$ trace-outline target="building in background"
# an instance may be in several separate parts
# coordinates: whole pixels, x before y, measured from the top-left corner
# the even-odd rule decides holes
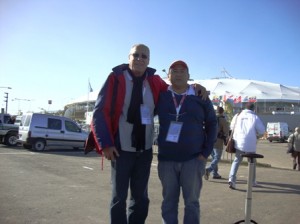
[[[206,87],[207,90],[210,91],[210,98],[215,106],[219,105],[224,107],[227,115],[230,121],[232,116],[243,108],[247,102],[253,102],[256,106],[256,112],[263,121],[265,125],[269,122],[288,122],[290,130],[294,130],[295,127],[300,125],[300,87],[291,87],[269,82],[258,81],[254,80],[247,80],[223,77],[225,78],[219,78],[203,80],[194,80],[190,83],[198,83]],[[70,102],[65,106],[64,115],[80,122],[89,124],[96,99],[98,95],[98,91],[93,91]]]

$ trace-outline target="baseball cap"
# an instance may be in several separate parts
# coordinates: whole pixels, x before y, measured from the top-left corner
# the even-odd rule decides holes
[[[169,70],[173,68],[177,65],[181,65],[182,66],[188,70],[188,66],[187,65],[184,61],[180,60],[176,60],[178,61],[175,61],[170,65]]]

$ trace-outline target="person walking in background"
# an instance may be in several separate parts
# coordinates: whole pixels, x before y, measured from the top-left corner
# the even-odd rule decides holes
[[[293,144],[294,150],[291,154],[293,161],[293,170],[296,170],[298,164],[298,171],[300,171],[300,128],[298,127],[296,127],[295,130],[295,132],[289,136],[288,140],[288,144]]]
[[[178,207],[180,192],[181,188],[185,206],[183,223],[188,224],[192,224],[200,223],[200,205],[199,201],[202,184],[202,176],[204,175],[206,160],[212,151],[216,136],[217,122],[212,103],[209,99],[203,100],[196,96],[193,88],[188,85],[189,74],[187,64],[182,61],[176,61],[170,65],[168,76],[171,83],[167,92],[160,93],[159,100],[157,106],[157,112],[159,119],[158,152],[158,175],[162,185],[162,191],[163,199],[161,208],[163,223],[170,223],[174,224],[178,223]]]
[[[217,107],[216,114],[217,112],[218,129],[217,134],[217,141],[215,142],[213,150],[211,154],[212,160],[211,164],[206,168],[204,177],[207,181],[209,178],[209,176],[212,171],[213,175],[212,179],[220,179],[222,178],[220,174],[218,172],[218,164],[221,159],[222,154],[223,150],[223,147],[226,141],[226,139],[228,135],[229,130],[229,126],[227,120],[226,121],[224,114],[223,116],[224,111],[223,107]]]
[[[236,189],[236,176],[239,166],[243,159],[242,154],[249,153],[256,153],[257,139],[263,135],[265,131],[265,127],[260,118],[254,113],[255,105],[252,103],[247,103],[245,109],[241,111],[241,113],[235,115],[232,120],[230,125],[230,129],[234,132],[233,137],[235,144],[236,151],[234,160],[232,163],[228,182],[230,189]],[[252,185],[255,186],[257,185],[256,178],[256,170],[254,170],[254,173]]]
[[[95,104],[91,126],[91,131],[86,143],[85,154],[94,149],[108,160],[111,160],[111,172],[112,194],[110,209],[110,219],[112,224],[131,224],[135,223],[144,224],[147,217],[149,205],[148,189],[147,189],[153,155],[152,152],[153,131],[154,127],[153,123],[154,109],[161,91],[166,91],[168,86],[159,76],[155,74],[155,69],[148,67],[150,60],[150,50],[145,44],[136,44],[130,49],[129,58],[129,64],[122,64],[114,67],[101,89]],[[199,85],[197,86],[205,98],[207,97],[205,88]],[[127,204],[128,188],[130,188],[130,197],[127,213]]]

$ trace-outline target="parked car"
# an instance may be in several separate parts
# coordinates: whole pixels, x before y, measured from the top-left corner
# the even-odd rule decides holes
[[[287,140],[289,136],[289,131],[288,124],[285,122],[269,122],[268,121],[266,130],[267,132],[267,138],[270,142],[274,141],[278,141],[283,142]]]
[[[69,118],[58,116],[46,114],[34,113],[29,113],[24,115],[23,121],[19,127],[19,137],[18,142],[22,144],[24,148],[38,150],[36,151],[44,150],[46,146],[55,146],[72,147],[76,149],[83,148],[86,140],[89,134],[80,128],[76,122]]]
[[[15,146],[17,145],[18,133],[18,126],[13,124],[13,121],[12,116],[8,114],[0,113],[0,143],[6,145],[11,146]]]

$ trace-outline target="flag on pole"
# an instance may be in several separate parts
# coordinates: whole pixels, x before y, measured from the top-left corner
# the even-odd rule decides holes
[[[236,96],[234,99],[234,103],[236,104],[241,102],[242,101],[241,96]]]
[[[233,95],[225,94],[223,97],[223,101],[226,102],[228,100],[232,100],[233,99]]]
[[[93,90],[91,86],[90,81],[88,81],[88,88],[89,92],[93,92]]]

